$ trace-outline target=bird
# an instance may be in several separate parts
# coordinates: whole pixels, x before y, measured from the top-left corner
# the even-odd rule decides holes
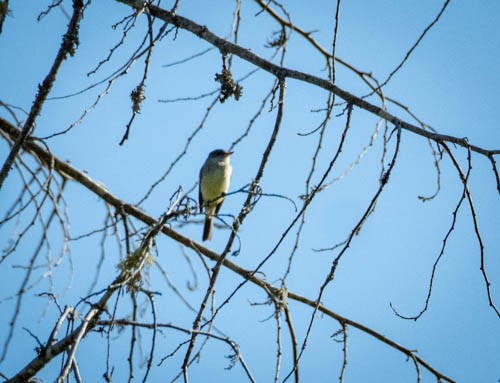
[[[199,202],[200,212],[205,211],[205,220],[203,234],[203,241],[211,240],[212,236],[213,217],[218,214],[224,200],[225,195],[229,188],[232,171],[232,167],[230,163],[230,157],[233,152],[220,149],[211,151],[200,170],[199,179]]]

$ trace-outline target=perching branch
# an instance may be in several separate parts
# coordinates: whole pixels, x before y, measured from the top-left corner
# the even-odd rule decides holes
[[[184,236],[167,226],[158,224],[158,221],[134,206],[125,203],[97,182],[92,180],[88,175],[56,157],[38,144],[32,139],[28,139],[23,146],[24,150],[32,155],[45,166],[53,163],[53,169],[65,178],[73,180],[86,188],[117,209],[122,209],[127,214],[154,228],[146,238],[150,238],[160,231],[181,244],[216,262],[220,262],[225,267],[267,292],[279,296],[281,290],[259,278],[252,272],[237,265],[226,258],[221,260],[220,255],[189,238]],[[424,368],[431,373],[438,379],[452,383],[454,380],[440,372],[419,356],[415,355],[413,351],[404,347],[372,329],[359,323],[338,314],[312,300],[292,292],[288,290],[288,298],[300,302],[321,312],[327,316],[362,332],[397,350],[407,356],[413,358]],[[58,342],[47,347],[47,352],[36,357],[8,382],[24,382],[33,376],[57,355],[69,349],[82,331],[82,324],[69,334]],[[127,278],[122,272],[108,288],[100,300],[85,316],[88,320],[87,326],[87,333],[103,311],[104,305],[118,288],[130,279],[130,274]],[[0,130],[14,139],[20,134],[19,130],[4,119],[0,118]],[[163,218],[167,220],[174,216],[175,212],[165,214]]]

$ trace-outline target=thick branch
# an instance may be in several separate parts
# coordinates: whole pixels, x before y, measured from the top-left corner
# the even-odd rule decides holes
[[[23,383],[28,382],[48,363],[55,357],[61,353],[69,349],[75,342],[89,331],[95,326],[95,321],[103,311],[108,300],[121,285],[120,280],[121,274],[115,281],[107,290],[98,303],[91,308],[84,318],[84,322],[68,335],[58,342],[45,348],[25,367],[11,379],[8,380],[4,383]]]
[[[66,311],[60,318],[49,339],[49,343],[39,353],[36,357],[17,374],[13,378],[6,381],[6,383],[19,383],[30,382],[33,377],[47,364],[58,355],[64,352],[69,352],[68,359],[57,381],[59,383],[64,383],[75,360],[74,358],[76,350],[83,337],[96,326],[97,321],[105,310],[107,303],[114,293],[127,285],[130,289],[130,285],[141,271],[146,263],[152,243],[155,237],[168,220],[170,211],[174,209],[175,203],[164,216],[158,221],[154,220],[155,222],[144,237],[139,248],[131,254],[128,254],[128,258],[127,267],[124,266],[119,274],[113,281],[103,292],[102,296],[97,303],[91,305],[91,307],[83,318],[82,323],[68,335],[58,342],[51,345],[53,337],[65,316]],[[0,130],[3,121],[0,120]]]
[[[385,110],[358,97],[340,88],[329,81],[309,74],[280,66],[262,58],[249,50],[238,45],[230,42],[214,34],[205,26],[200,25],[191,20],[178,15],[173,15],[171,12],[151,4],[148,8],[151,15],[192,33],[216,47],[222,52],[226,54],[233,54],[282,79],[291,78],[317,86],[326,90],[345,100],[348,103],[356,106],[382,118],[401,128],[437,142],[449,142],[463,147],[468,148],[472,151],[488,156],[496,155],[500,154],[500,149],[490,150],[474,145],[470,144],[466,138],[462,138],[430,132],[400,119]],[[136,3],[132,0],[116,0],[132,7],[137,8]]]
[[[64,177],[74,180],[84,186],[104,200],[118,209],[123,208],[123,211],[150,226],[157,224],[155,219],[136,207],[125,203],[111,193],[107,189],[91,179],[88,175],[56,157],[29,138],[22,147],[44,164],[52,164],[54,170],[58,172]],[[435,369],[428,363],[418,356],[414,355],[413,351],[400,345],[377,332],[359,323],[344,317],[309,299],[289,291],[287,298],[300,302],[318,310],[336,320],[359,330],[373,337],[389,346],[418,361],[419,364],[440,379],[451,383],[455,381],[444,375]],[[161,231],[174,240],[217,262],[221,257],[216,253],[193,240],[180,234],[167,226],[162,226]],[[279,296],[281,290],[258,278],[250,271],[243,268],[224,258],[222,265],[267,291]],[[61,352],[67,349],[72,343],[79,330],[77,329],[50,348],[50,352]],[[4,119],[0,118],[0,132],[7,135],[14,141],[21,132]],[[47,361],[43,356],[39,355],[24,370],[33,371],[30,366],[36,366],[39,371]],[[13,381],[20,382],[20,380],[12,380]]]

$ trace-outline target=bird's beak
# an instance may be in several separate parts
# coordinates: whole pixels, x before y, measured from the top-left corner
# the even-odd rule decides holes
[[[228,151],[224,154],[227,156],[229,156],[233,154],[235,152],[231,151]]]

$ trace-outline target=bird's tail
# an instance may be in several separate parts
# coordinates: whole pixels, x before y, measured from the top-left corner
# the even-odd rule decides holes
[[[203,241],[211,240],[212,236],[212,224],[213,218],[212,216],[207,214],[205,218],[205,221],[203,233]]]

